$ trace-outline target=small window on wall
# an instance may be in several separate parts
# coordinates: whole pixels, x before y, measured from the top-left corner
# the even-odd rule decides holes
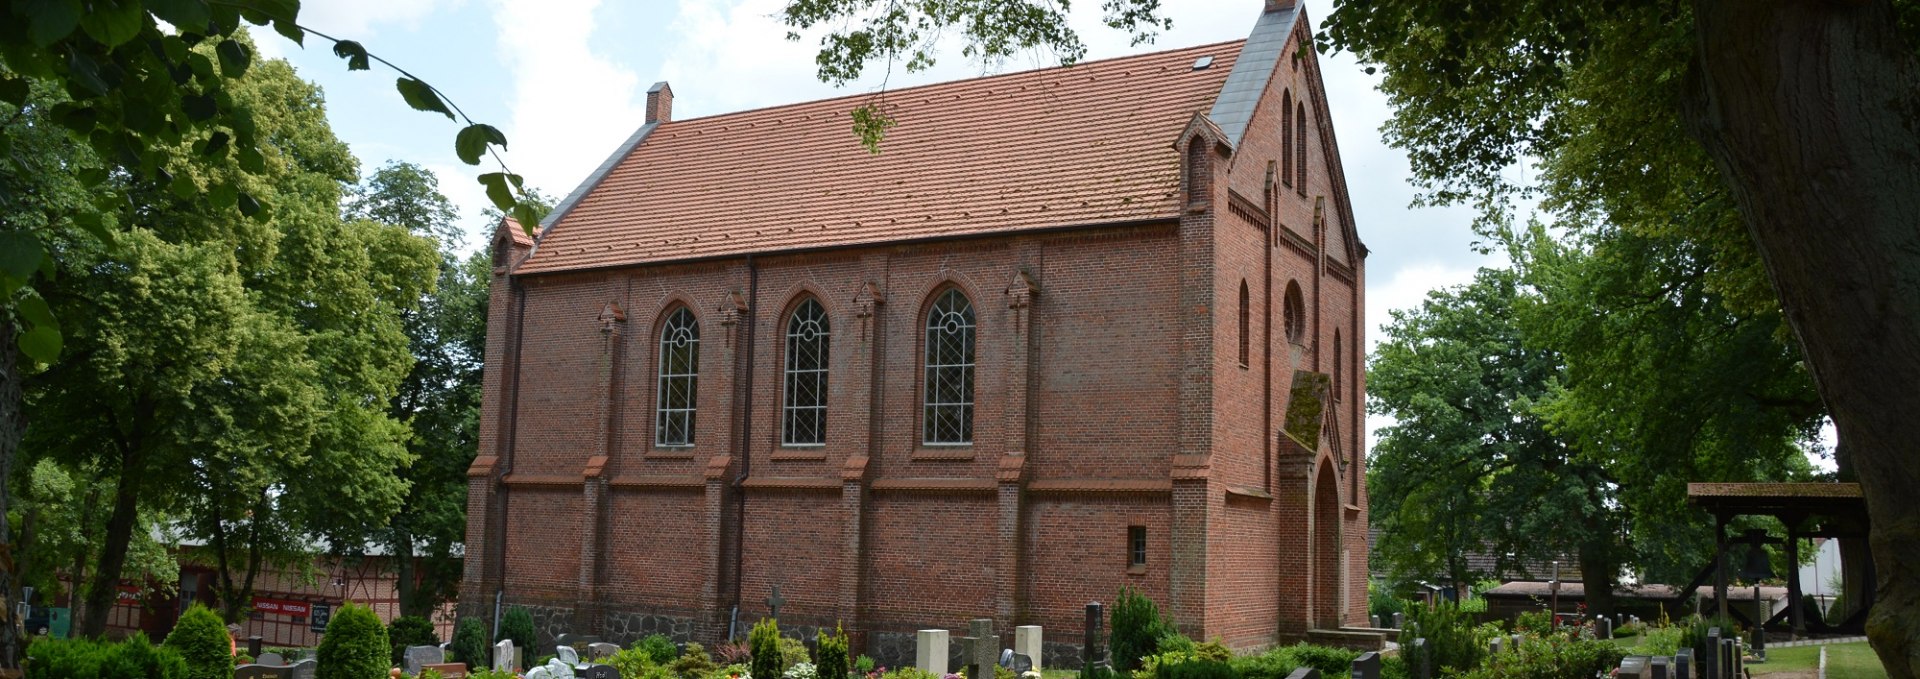
[[[1249,366],[1250,352],[1250,297],[1248,284],[1243,279],[1239,292],[1239,336],[1238,355],[1240,367],[1245,368]]]
[[[1345,355],[1344,357],[1342,337],[1339,330],[1335,330],[1333,342],[1333,373],[1332,377],[1334,397],[1335,402],[1341,401]]]
[[[1147,543],[1146,528],[1142,526],[1128,526],[1128,563],[1130,567],[1140,568],[1146,566],[1147,554]]]

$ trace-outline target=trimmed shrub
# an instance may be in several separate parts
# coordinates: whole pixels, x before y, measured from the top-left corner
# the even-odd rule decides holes
[[[655,665],[664,665],[673,661],[678,655],[678,649],[667,635],[655,633],[635,642],[630,648],[643,652]]]
[[[849,669],[849,640],[842,629],[837,625],[835,631],[821,634],[818,639],[817,652],[816,674],[819,679],[848,679]]]
[[[465,663],[471,669],[491,668],[492,662],[490,647],[487,641],[486,623],[479,618],[467,617],[458,621],[449,649],[453,656],[453,661]]]
[[[765,679],[773,679],[781,676],[787,664],[778,627],[777,621],[771,618],[764,618],[752,628],[749,637],[749,644],[751,651],[750,671],[753,676]]]
[[[328,625],[318,648],[316,679],[367,679],[384,676],[392,666],[387,660],[391,649],[386,629],[372,610],[368,607],[348,602],[335,611]]]
[[[685,647],[685,651],[676,659],[672,663],[669,668],[675,676],[681,679],[703,679],[716,669],[716,665],[705,649],[699,643],[688,643]]]
[[[222,618],[212,610],[194,603],[179,619],[164,641],[165,646],[176,651],[186,663],[186,679],[231,679],[235,661],[232,643]]]
[[[1230,662],[1194,658],[1183,662],[1178,662],[1159,668],[1157,679],[1241,679],[1241,675]]]
[[[1487,650],[1476,631],[1474,617],[1461,611],[1449,601],[1432,606],[1412,606],[1406,613],[1406,628],[1401,635],[1404,646],[1411,652],[1411,639],[1425,638],[1429,665],[1435,676],[1472,671],[1480,667],[1487,655]]]
[[[613,667],[624,678],[637,678],[656,666],[651,657],[645,650],[636,646],[621,650],[599,662]]]
[[[188,679],[188,666],[177,650],[165,646],[155,647],[142,636],[135,636],[121,642],[113,643],[81,639],[39,639],[30,644],[26,650],[25,679],[120,679],[130,677],[146,679]]]
[[[1301,643],[1293,646],[1277,647],[1259,655],[1235,657],[1230,662],[1244,679],[1283,679],[1297,669],[1304,667],[1314,668],[1329,676],[1345,676],[1350,670],[1351,663],[1360,653],[1356,651]]]
[[[390,644],[392,648],[391,661],[396,667],[403,663],[405,649],[412,646],[438,645],[440,641],[432,622],[425,617],[415,616],[402,616],[393,620],[387,630]]]
[[[516,649],[521,649],[527,657],[532,657],[536,635],[532,616],[525,608],[513,606],[506,609],[500,620],[499,633],[494,643],[511,638]]]
[[[783,674],[785,669],[797,664],[811,662],[810,654],[804,642],[794,638],[783,636],[779,638],[778,646],[782,660]]]
[[[1116,599],[1110,617],[1109,648],[1114,669],[1125,671],[1139,668],[1141,659],[1158,653],[1158,639],[1176,632],[1172,625],[1162,618],[1154,602],[1129,586],[1123,586]]]
[[[1494,657],[1483,668],[1458,675],[1456,679],[1556,679],[1582,677],[1605,676],[1625,657],[1625,650],[1610,641],[1586,639],[1571,639],[1564,636],[1555,635],[1543,638],[1529,638],[1523,642],[1519,653],[1503,653]]]

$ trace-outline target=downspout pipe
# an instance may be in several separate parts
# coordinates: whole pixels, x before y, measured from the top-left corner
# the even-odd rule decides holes
[[[501,479],[511,473],[517,445],[517,434],[519,394],[523,363],[522,358],[525,317],[525,288],[517,276],[508,273],[508,280],[515,316],[511,353],[513,366],[510,376],[511,384],[502,390],[510,396],[505,435],[506,446],[497,473]],[[494,562],[496,612],[495,627],[499,624],[498,602],[503,598],[506,578],[506,534],[511,493],[507,485],[501,482],[498,489],[499,500],[491,533],[493,537],[489,544]]]
[[[744,564],[744,528],[747,498],[743,482],[750,476],[753,402],[757,340],[758,267],[754,254],[750,253],[745,257],[749,278],[746,319],[744,383],[741,387],[742,398],[737,401],[736,407],[740,408],[741,432],[737,444],[740,457],[740,471],[733,481],[732,486],[737,506],[737,519],[734,526],[734,587],[733,606],[736,618],[743,602]]]

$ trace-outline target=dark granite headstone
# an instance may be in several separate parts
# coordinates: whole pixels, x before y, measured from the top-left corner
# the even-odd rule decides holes
[[[620,679],[620,674],[614,667],[607,665],[593,665],[580,672],[578,676],[582,679]]]
[[[1599,639],[1613,639],[1614,624],[1613,620],[1604,616],[1597,619],[1596,637]]]
[[[1680,648],[1675,656],[1673,666],[1673,679],[1693,679],[1693,649],[1687,648]]]
[[[1288,679],[1321,679],[1321,674],[1318,669],[1308,668],[1297,668],[1285,678]]]
[[[1090,669],[1104,667],[1109,663],[1100,642],[1104,637],[1102,628],[1104,621],[1104,608],[1101,602],[1092,602],[1086,605],[1085,614],[1083,654],[1083,666]]]
[[[1613,676],[1620,679],[1649,679],[1651,673],[1650,666],[1650,659],[1645,656],[1627,656],[1621,660],[1620,664]]]
[[[1393,629],[1404,629],[1404,613],[1397,612],[1392,615]]]
[[[1368,651],[1354,660],[1351,666],[1351,679],[1380,679],[1381,661],[1377,652]]]
[[[1670,659],[1666,656],[1655,656],[1651,658],[1650,669],[1650,675],[1651,679],[1670,679]]]

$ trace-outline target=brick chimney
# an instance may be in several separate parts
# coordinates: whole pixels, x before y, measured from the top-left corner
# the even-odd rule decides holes
[[[1264,13],[1270,13],[1290,9],[1296,4],[1298,0],[1265,0],[1264,5]]]
[[[667,81],[656,82],[648,91],[645,112],[645,124],[665,123],[670,121],[673,95]]]

